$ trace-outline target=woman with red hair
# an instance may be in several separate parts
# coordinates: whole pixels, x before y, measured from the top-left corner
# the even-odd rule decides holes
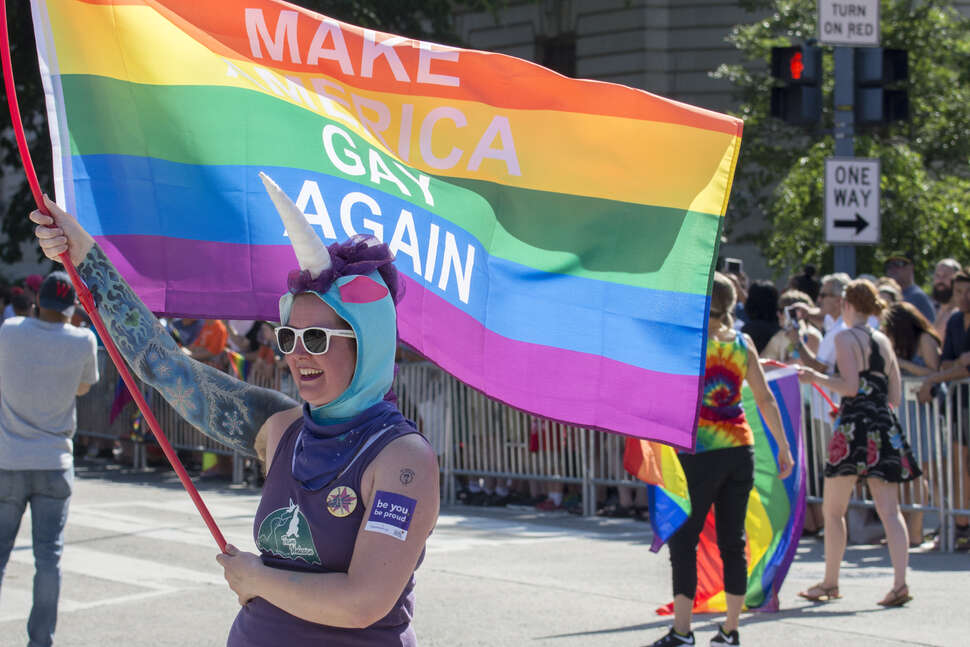
[[[892,407],[898,407],[901,399],[901,382],[899,364],[890,339],[867,325],[868,317],[880,315],[885,306],[872,283],[863,279],[850,282],[843,297],[842,314],[846,329],[838,333],[835,339],[838,372],[834,375],[825,375],[807,367],[799,367],[799,380],[826,386],[843,397],[829,447],[825,471],[823,502],[825,537],[825,575],[823,581],[800,593],[801,597],[814,601],[827,601],[839,598],[839,569],[846,545],[845,515],[851,495],[859,479],[865,478],[884,527],[894,572],[894,586],[879,603],[882,607],[900,606],[912,599],[906,580],[908,560],[908,540],[899,505],[898,483],[918,478],[921,473]]]

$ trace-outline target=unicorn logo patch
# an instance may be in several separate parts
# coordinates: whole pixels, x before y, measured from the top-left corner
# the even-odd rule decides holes
[[[287,507],[277,509],[265,517],[260,526],[257,535],[257,545],[260,549],[283,559],[300,560],[312,565],[321,565],[322,563],[317,553],[308,522],[296,504],[290,499]]]

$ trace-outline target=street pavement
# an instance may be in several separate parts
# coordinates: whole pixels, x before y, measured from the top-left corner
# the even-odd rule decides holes
[[[653,611],[670,600],[670,569],[665,550],[656,555],[649,552],[649,525],[631,520],[581,518],[562,513],[537,513],[531,510],[456,506],[444,508],[417,577],[416,629],[421,646],[643,646],[665,633],[670,621]],[[171,471],[135,472],[105,463],[81,462],[67,528],[60,612],[55,644],[65,646],[222,646],[238,606],[215,561],[216,545]],[[891,571],[885,547],[849,547],[841,583],[844,599],[820,606],[799,599],[794,593],[822,578],[822,543],[811,539],[801,541],[796,559],[781,594],[782,612],[743,615],[741,629],[743,645],[880,646],[916,645],[965,646],[970,642],[970,555],[913,551],[909,581],[915,600],[902,609],[883,609],[875,604],[891,586]],[[29,518],[25,518],[0,590],[0,647],[25,645],[33,568],[29,532]],[[201,481],[198,488],[229,542],[254,551],[251,525],[259,490],[230,487],[227,481]],[[699,644],[706,645],[716,629],[717,616],[700,616],[694,624]]]

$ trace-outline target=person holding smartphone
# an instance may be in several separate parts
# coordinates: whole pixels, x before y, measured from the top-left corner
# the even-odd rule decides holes
[[[797,290],[788,290],[779,297],[778,319],[781,329],[770,340],[761,355],[762,359],[769,359],[788,364],[800,360],[799,344],[804,344],[812,354],[817,353],[822,337],[820,331],[800,315],[802,311],[796,304],[806,307],[811,307],[811,301],[808,295]]]

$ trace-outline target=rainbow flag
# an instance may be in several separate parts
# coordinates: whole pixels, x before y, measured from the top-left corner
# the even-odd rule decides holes
[[[245,356],[238,352],[231,350],[227,350],[229,367],[235,377],[241,380],[245,381],[247,377],[249,368],[249,363],[245,357]]]
[[[124,409],[127,404],[134,401],[134,399],[124,383],[123,379],[120,376],[117,380],[113,400],[109,412],[109,425],[113,424],[118,416]]]
[[[450,373],[494,398],[544,417],[692,446],[704,352],[707,301],[717,245],[741,140],[741,121],[619,85],[570,79],[515,57],[425,43],[344,24],[285,2],[273,0],[32,0],[35,31],[49,109],[58,202],[78,217],[152,310],[175,316],[274,320],[287,272],[297,266],[285,232],[257,174],[264,170],[292,197],[328,242],[370,232],[392,247],[409,292],[399,307],[400,338]]]
[[[778,611],[778,593],[792,562],[803,527],[806,491],[806,460],[801,417],[801,396],[797,375],[792,371],[772,371],[767,374],[768,384],[778,403],[786,435],[796,463],[792,475],[783,481],[778,478],[777,447],[758,409],[750,388],[745,384],[742,393],[743,405],[755,436],[755,480],[749,500],[746,523],[748,570],[748,583],[745,603],[749,610]],[[639,456],[649,455],[651,448],[643,449],[647,442],[628,439],[624,465],[630,473],[649,483],[649,502],[654,541],[651,549],[655,552],[677,531],[690,515],[690,500],[683,472],[670,447],[654,446],[662,451],[663,479],[644,479]],[[723,581],[723,569],[717,545],[713,508],[707,515],[697,550],[698,587],[694,602],[694,613],[722,612],[726,609]],[[672,614],[672,603],[657,610],[659,615]]]
[[[638,479],[651,485],[648,489],[648,506],[654,538],[651,550],[656,553],[667,540],[690,517],[691,505],[686,477],[674,447],[655,442],[627,437],[623,463],[625,470]]]

